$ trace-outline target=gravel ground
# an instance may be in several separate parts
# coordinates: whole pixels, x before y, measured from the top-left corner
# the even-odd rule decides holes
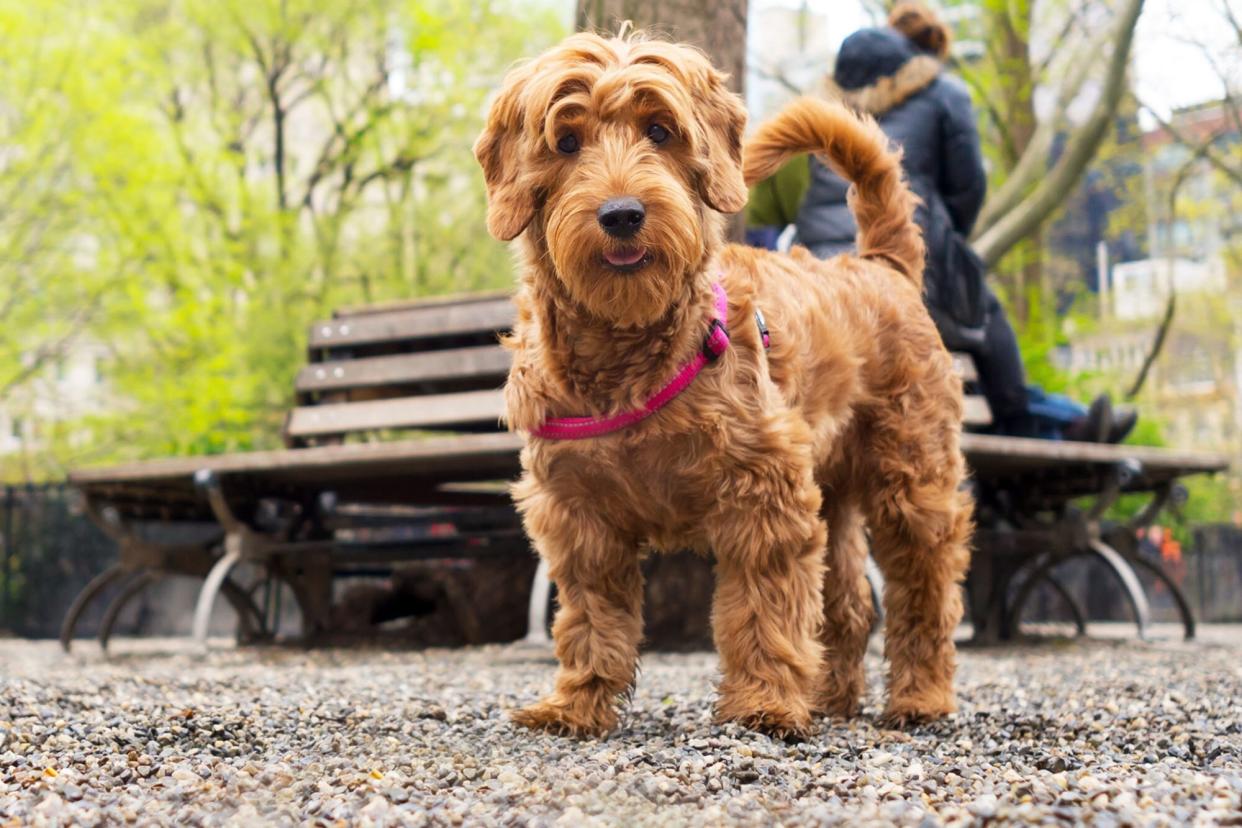
[[[870,654],[868,715],[848,723],[824,723],[812,739],[793,745],[709,721],[716,663],[713,654],[646,655],[637,692],[622,729],[606,740],[581,742],[516,730],[505,712],[549,687],[553,668],[546,652],[499,647],[417,653],[370,650],[217,649],[205,658],[181,641],[119,641],[112,661],[101,660],[88,641],[66,658],[49,642],[0,641],[0,825],[200,824],[739,825],[1064,823],[1242,825],[1242,629],[1214,628],[1193,644],[1098,640],[962,652],[959,676],[962,712],[939,724],[908,732],[879,730],[872,717],[880,705],[881,660]]]

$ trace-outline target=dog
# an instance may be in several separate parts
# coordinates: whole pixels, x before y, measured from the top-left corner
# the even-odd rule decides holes
[[[618,725],[618,708],[634,686],[642,631],[640,558],[649,551],[691,549],[716,556],[712,624],[723,677],[717,689],[716,718],[778,735],[803,736],[817,715],[856,716],[864,689],[863,657],[874,614],[864,568],[868,544],[885,578],[888,697],[882,720],[897,726],[934,719],[954,711],[955,631],[972,521],[959,445],[963,390],[920,297],[924,247],[898,156],[875,124],[827,101],[797,100],[742,144],[747,111],[699,50],[630,32],[612,38],[583,32],[507,74],[473,150],[485,176],[490,234],[516,244],[521,268],[505,401],[507,426],[527,435],[513,492],[526,530],[559,589],[553,633],[559,665],[552,694],[512,715],[518,724],[582,737],[603,735]],[[789,256],[724,243],[724,216],[742,210],[751,183],[799,153],[817,153],[852,183],[858,254],[821,262],[797,247]]]

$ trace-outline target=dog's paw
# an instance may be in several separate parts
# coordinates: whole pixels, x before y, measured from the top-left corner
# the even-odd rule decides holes
[[[862,708],[863,683],[860,677],[849,681],[839,681],[827,680],[814,695],[812,709],[818,715],[835,719],[850,719],[859,715]]]
[[[848,720],[856,717],[861,713],[862,707],[861,701],[856,698],[822,698],[817,700],[813,707],[814,713],[825,718],[840,720]]]
[[[877,722],[881,728],[899,730],[912,728],[939,720],[956,711],[955,705],[950,703],[937,705],[923,706],[895,705],[891,703],[879,717]]]
[[[778,739],[798,741],[804,739],[810,734],[812,727],[810,712],[804,707],[793,709],[757,709],[739,708],[722,700],[717,706],[716,719],[718,723],[723,724],[732,722]]]
[[[528,728],[576,738],[601,737],[616,728],[619,719],[613,710],[584,710],[556,699],[547,699],[512,712],[511,719],[517,724]]]

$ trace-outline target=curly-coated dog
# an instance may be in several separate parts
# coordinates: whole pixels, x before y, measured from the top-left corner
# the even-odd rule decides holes
[[[959,584],[967,564],[971,514],[960,451],[961,385],[921,300],[922,243],[898,160],[875,125],[834,104],[802,99],[761,127],[743,149],[744,107],[700,51],[638,35],[611,38],[579,33],[508,74],[474,149],[488,185],[488,230],[503,241],[517,238],[523,263],[506,396],[508,425],[528,435],[515,494],[528,532],[560,591],[554,634],[560,667],[552,694],[513,716],[521,724],[578,735],[603,734],[617,725],[619,705],[635,681],[642,627],[640,559],[649,551],[691,548],[715,554],[717,583],[712,618],[723,677],[718,689],[717,717],[783,735],[805,732],[815,713],[849,716],[859,711],[864,679],[862,660],[873,612],[863,569],[868,542],[885,578],[886,652],[890,665],[886,721],[905,724],[954,711],[952,634],[961,614]],[[723,243],[723,216],[745,206],[748,182],[771,174],[788,156],[817,152],[852,183],[859,255],[820,262],[798,248],[789,256]]]

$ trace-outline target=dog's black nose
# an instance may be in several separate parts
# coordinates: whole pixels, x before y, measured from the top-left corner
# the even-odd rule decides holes
[[[597,220],[606,233],[616,238],[627,238],[636,234],[641,228],[645,219],[645,210],[643,205],[638,199],[631,197],[622,197],[608,200],[597,210]]]

